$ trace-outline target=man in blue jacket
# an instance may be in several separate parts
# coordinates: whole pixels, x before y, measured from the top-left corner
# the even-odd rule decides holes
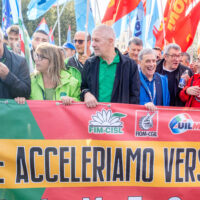
[[[168,106],[170,102],[170,97],[168,87],[168,81],[167,77],[159,74],[155,72],[156,68],[156,56],[153,50],[151,49],[143,49],[139,54],[138,58],[141,69],[140,74],[139,72],[140,78],[140,103],[141,105],[145,105],[146,108],[152,111],[156,111],[156,105],[159,105]]]
[[[0,30],[0,98],[14,99],[16,97],[24,97],[28,98],[30,94],[31,89],[30,88],[31,83],[30,82],[29,69],[26,60],[22,57],[12,52],[7,49],[6,45],[3,45],[3,34],[1,28]]]
[[[83,68],[82,77],[81,94],[81,98],[85,103],[87,107],[95,107],[100,102],[130,103],[131,104],[139,104],[139,78],[138,69],[136,63],[131,59],[121,54],[118,49],[114,48],[115,40],[115,34],[112,28],[106,25],[100,25],[95,28],[92,35],[92,46],[94,50],[95,55],[87,60]]]

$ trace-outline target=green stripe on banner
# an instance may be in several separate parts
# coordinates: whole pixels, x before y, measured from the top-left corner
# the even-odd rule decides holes
[[[41,200],[43,194],[45,190],[45,188],[35,188],[31,189],[0,189],[0,199],[5,200]]]
[[[0,134],[0,139],[44,139],[43,135],[38,125],[27,104],[23,105],[19,105],[13,100],[5,100],[1,99],[0,102],[0,125],[1,129]],[[40,200],[45,190],[45,188],[34,188],[32,189],[0,189],[0,199],[9,200]]]
[[[22,105],[18,105],[14,100],[2,100],[1,98],[0,103],[0,124],[1,130],[0,135],[0,139],[44,139],[43,135],[36,121],[29,108],[27,104]]]

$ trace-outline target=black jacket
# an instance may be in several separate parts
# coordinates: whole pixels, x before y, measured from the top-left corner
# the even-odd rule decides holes
[[[4,44],[4,53],[2,58],[1,61],[2,62],[8,67],[9,71],[9,72],[5,80],[0,79],[0,98],[5,98],[9,99],[17,97],[23,97],[27,98],[30,96],[31,88],[31,84],[30,80],[29,69],[26,61],[23,57],[16,54],[8,50],[6,46]]]
[[[67,63],[66,68],[70,67],[74,67],[80,71],[81,73],[83,69],[83,67],[82,62],[81,64],[77,58],[76,59],[76,54],[73,55],[73,56],[69,58]]]
[[[123,55],[117,50],[120,57],[120,61],[117,65],[116,74],[111,98],[111,102],[116,103],[122,103],[139,104],[139,97],[140,85],[138,69],[137,64],[131,59]],[[84,100],[84,96],[86,92],[91,92],[96,98],[98,101],[99,91],[99,66],[100,60],[98,56],[93,56],[87,60],[84,66],[82,74],[81,96],[81,100]]]
[[[193,74],[193,73],[190,68],[187,67],[181,64],[179,64],[177,69],[174,71],[175,75],[175,86],[174,84],[175,105],[172,106],[183,106],[186,104],[180,100],[179,95],[179,94],[181,90],[182,89],[178,87],[181,76],[186,69],[187,71],[188,69],[190,78]],[[161,60],[157,63],[156,73],[157,71],[160,74],[165,75],[163,68],[164,59],[163,59]]]

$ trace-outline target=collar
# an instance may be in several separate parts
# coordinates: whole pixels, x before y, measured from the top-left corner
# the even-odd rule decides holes
[[[119,54],[117,50],[115,50],[116,54],[113,60],[110,64],[107,63],[107,61],[103,60],[102,57],[98,57],[100,58],[100,63],[104,63],[108,65],[116,64],[117,64],[121,61],[120,60]]]
[[[150,82],[147,77],[142,73],[142,72],[141,70],[141,74],[143,78],[145,81],[150,83],[154,81],[155,79],[155,74],[154,72],[153,78]]]

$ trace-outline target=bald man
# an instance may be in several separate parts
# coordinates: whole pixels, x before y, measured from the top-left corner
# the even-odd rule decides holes
[[[69,58],[68,62],[66,66],[67,68],[72,67],[78,69],[81,73],[83,69],[83,65],[85,64],[85,62],[91,55],[90,47],[91,43],[91,37],[89,34],[87,37],[87,51],[86,55],[84,52],[85,42],[85,32],[81,31],[77,31],[79,32],[76,32],[74,38],[74,42],[76,50],[76,54],[70,58]]]
[[[134,61],[126,56],[122,55],[119,50],[115,48],[115,34],[113,30],[110,26],[104,25],[100,25],[95,28],[92,35],[92,46],[94,50],[95,55],[87,60],[84,66],[82,74],[81,98],[85,103],[87,107],[96,107],[99,102],[111,102],[122,103],[139,104],[139,77],[137,65]]]

